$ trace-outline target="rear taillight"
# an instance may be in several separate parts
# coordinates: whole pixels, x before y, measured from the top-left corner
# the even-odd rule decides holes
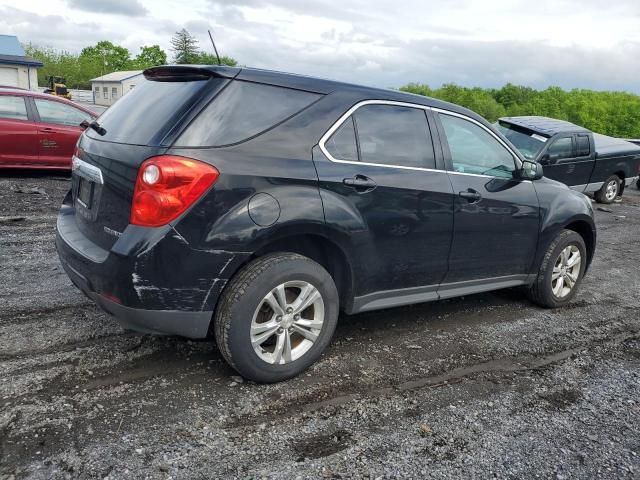
[[[194,203],[218,179],[219,171],[211,165],[192,159],[178,156],[164,155],[150,158],[143,162],[138,172],[132,203],[130,224],[152,227],[165,225],[175,219]]]

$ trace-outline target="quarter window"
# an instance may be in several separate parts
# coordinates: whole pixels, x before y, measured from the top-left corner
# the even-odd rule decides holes
[[[24,98],[16,96],[0,95],[0,118],[15,120],[28,120],[28,117]]]
[[[241,142],[262,133],[296,114],[319,98],[319,94],[287,88],[244,81],[234,80],[209,104],[187,128],[176,144],[182,146],[223,146]]]
[[[577,135],[577,156],[581,157],[582,156],[589,156],[591,152],[590,151],[590,146],[589,137],[586,135]]]
[[[78,126],[85,120],[91,121],[91,116],[83,111],[60,102],[46,100],[35,98],[35,102],[40,118],[40,122],[73,126]]]
[[[556,140],[550,145],[546,154],[553,155],[555,160],[570,158],[573,156],[573,150],[572,141],[571,137],[564,137]]]
[[[325,142],[325,147],[334,159],[353,161],[358,161],[358,156],[355,131],[353,119],[351,116],[345,121],[344,121],[331,137]]]
[[[435,168],[435,161],[434,150],[425,111],[421,109],[409,107],[381,104],[370,104],[360,108],[353,114],[355,122],[360,150],[360,160],[367,163],[424,168]]]
[[[447,142],[450,151],[454,172],[487,175],[499,177],[512,178],[515,171],[515,163],[512,154],[490,134],[486,130],[471,122],[451,115],[441,114],[440,119],[444,128]]]

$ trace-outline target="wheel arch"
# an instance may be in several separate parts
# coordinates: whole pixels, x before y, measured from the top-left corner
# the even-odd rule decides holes
[[[335,283],[340,297],[340,309],[347,309],[353,301],[354,283],[354,272],[345,249],[339,242],[335,241],[336,235],[315,228],[307,231],[284,231],[277,235],[271,236],[250,248],[252,254],[247,257],[244,263],[238,266],[234,275],[243,267],[250,262],[267,254],[278,252],[298,253],[315,261],[328,271]]]
[[[596,234],[590,223],[582,219],[577,219],[564,226],[564,229],[573,231],[579,234],[584,240],[587,251],[587,264],[585,270],[585,274],[588,269],[592,261],[595,252]]]

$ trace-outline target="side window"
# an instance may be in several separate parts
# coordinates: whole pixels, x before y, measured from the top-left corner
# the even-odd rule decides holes
[[[547,150],[547,154],[556,156],[554,160],[558,160],[573,157],[572,137],[565,137],[554,140]]]
[[[512,178],[516,169],[514,159],[511,153],[490,134],[478,125],[461,118],[441,113],[439,117],[442,123],[451,155],[454,171],[462,173],[479,174],[508,178]]]
[[[35,98],[35,102],[40,118],[40,122],[73,126],[78,126],[85,120],[91,120],[91,116],[84,112],[71,106],[58,102]]]
[[[112,97],[113,99],[117,99],[118,97],[118,91],[117,87],[113,87],[112,90]]]
[[[351,116],[346,120],[345,120],[329,139],[325,143],[325,148],[331,155],[335,159],[339,160],[358,161],[358,156],[355,131],[353,117]]]
[[[364,105],[354,112],[355,125],[357,132],[360,150],[360,160],[367,163],[425,168],[435,168],[435,161],[434,150],[425,111],[417,108],[380,104]]]
[[[577,149],[576,156],[581,157],[585,156],[589,156],[591,152],[590,149],[589,135],[577,135],[576,139],[577,141]]]
[[[103,87],[103,97],[104,99],[108,99],[108,87]]]
[[[319,94],[287,88],[244,81],[234,80],[209,104],[187,128],[178,140],[177,145],[196,146],[222,146],[238,143],[262,133],[299,112],[319,98]]]
[[[26,105],[23,97],[3,95],[0,95],[0,118],[15,120],[28,120]]]

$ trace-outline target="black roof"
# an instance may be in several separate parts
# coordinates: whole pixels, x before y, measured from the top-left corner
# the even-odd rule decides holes
[[[371,87],[297,74],[246,67],[235,67],[211,65],[170,65],[149,68],[143,72],[146,79],[158,81],[176,81],[178,76],[195,79],[205,76],[221,77],[249,81],[326,94],[341,90],[346,90],[357,93],[363,99],[396,101],[440,108],[468,116],[489,126],[486,120],[474,112],[454,104],[424,96],[395,90]]]
[[[527,129],[539,134],[550,137],[559,133],[582,133],[589,132],[589,130],[566,121],[540,116],[517,116],[513,117],[504,117],[499,119],[500,122],[504,122]]]
[[[32,66],[38,67],[42,67],[43,63],[38,60],[28,57],[24,56],[8,55],[0,55],[0,64],[16,64]]]

